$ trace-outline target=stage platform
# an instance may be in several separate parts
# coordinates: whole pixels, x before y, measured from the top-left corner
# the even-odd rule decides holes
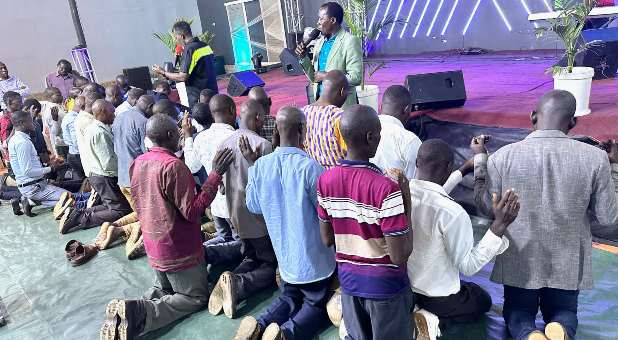
[[[430,53],[408,56],[389,57],[387,66],[376,73],[367,83],[380,85],[381,94],[391,84],[404,84],[405,75],[463,69],[468,98],[464,107],[452,109],[422,112],[441,120],[496,127],[530,128],[529,115],[534,108],[539,97],[553,88],[553,81],[550,75],[545,74],[545,70],[559,59],[560,53],[555,51],[541,50],[537,51],[514,51],[498,52],[482,55],[460,55],[454,52]],[[573,133],[602,139],[618,137],[618,79],[596,80],[592,84],[591,104],[592,114],[579,118],[579,123]],[[292,104],[302,106],[307,104],[305,89],[307,81],[305,76],[286,76],[280,68],[259,76],[267,83],[265,87],[273,99],[273,113],[282,106]],[[228,81],[222,78],[219,83],[219,89],[225,89]],[[247,97],[234,98],[239,104]]]

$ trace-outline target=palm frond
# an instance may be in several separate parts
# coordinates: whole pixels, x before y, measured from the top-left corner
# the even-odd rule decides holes
[[[157,39],[163,43],[170,51],[173,55],[175,54],[176,40],[172,31],[171,30],[167,32],[157,32],[153,33],[153,37]],[[202,33],[195,36],[199,39],[199,40],[207,44],[211,44],[212,40],[213,41],[215,34],[207,30]],[[179,17],[174,22],[174,24],[181,21],[186,21],[190,26],[194,22],[195,18],[191,18]]]

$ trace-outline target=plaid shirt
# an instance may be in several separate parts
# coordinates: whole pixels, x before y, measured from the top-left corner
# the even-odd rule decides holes
[[[259,134],[261,137],[267,140],[272,143],[273,135],[274,135],[276,119],[273,117],[269,115],[267,115],[264,121],[263,126]]]

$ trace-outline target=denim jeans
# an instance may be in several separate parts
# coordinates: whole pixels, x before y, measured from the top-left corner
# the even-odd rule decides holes
[[[271,323],[275,323],[279,325],[284,335],[286,340],[305,339],[312,339],[319,330],[328,324],[328,319],[326,309],[326,304],[331,294],[331,277],[323,280],[311,283],[303,284],[292,284],[282,281],[280,289],[281,293],[267,308],[258,318],[258,322],[263,330]]]
[[[525,289],[504,285],[504,303],[503,314],[508,329],[510,333],[515,340],[525,339],[532,332],[536,330],[535,320],[540,306],[540,309],[545,323],[556,322],[560,323],[565,329],[570,339],[574,339],[578,324],[577,311],[579,290],[572,291],[548,288],[534,289]]]

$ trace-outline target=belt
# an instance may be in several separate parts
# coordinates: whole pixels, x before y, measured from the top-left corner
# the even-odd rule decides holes
[[[39,179],[25,183],[21,184],[18,185],[18,188],[21,188],[33,185],[38,183],[42,181],[45,181],[45,178],[41,178]]]

